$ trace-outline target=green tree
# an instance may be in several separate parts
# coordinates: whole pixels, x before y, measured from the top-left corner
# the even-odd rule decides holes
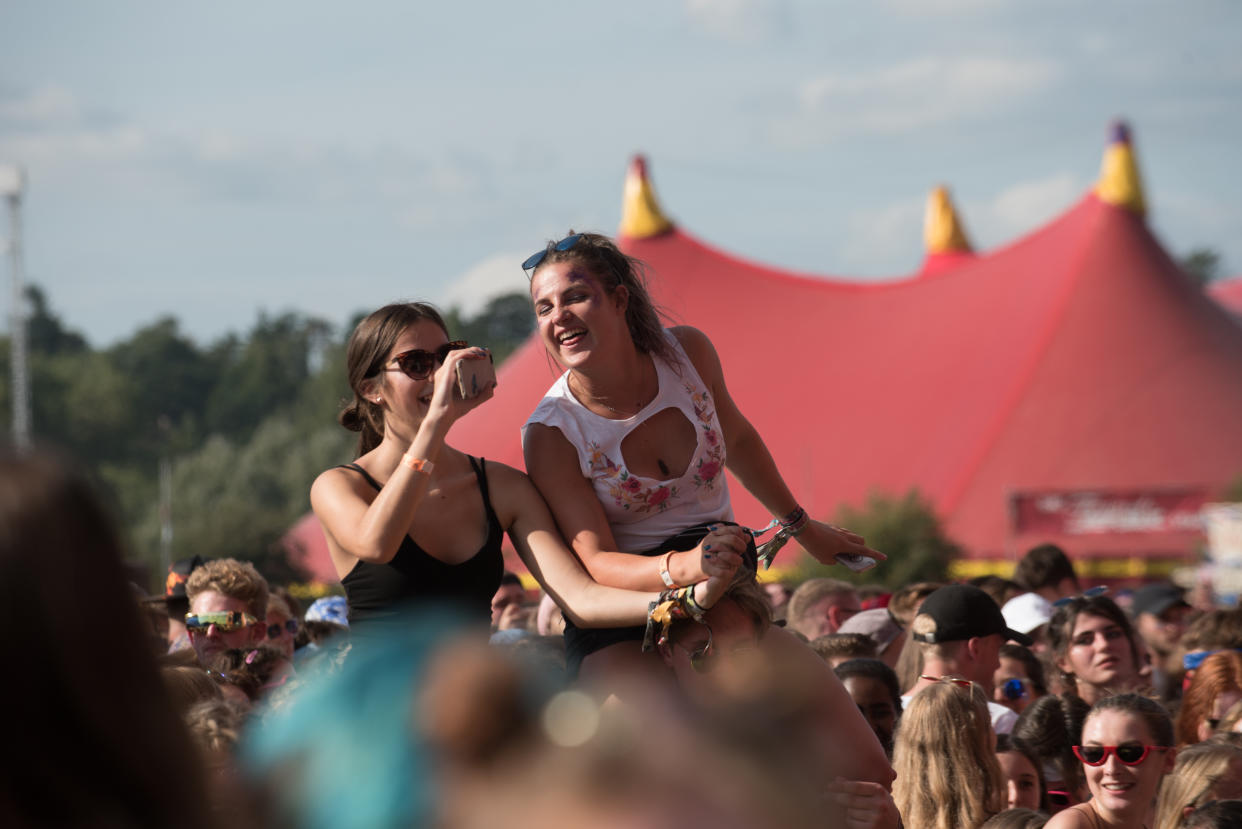
[[[1221,277],[1221,256],[1218,251],[1210,248],[1202,247],[1193,249],[1181,259],[1179,263],[1184,272],[1200,285],[1205,285]]]
[[[932,506],[915,488],[900,497],[880,492],[872,492],[860,508],[843,505],[838,509],[834,522],[864,536],[869,546],[885,554],[889,558],[873,570],[855,575],[841,567],[818,565],[813,568],[813,575],[828,575],[858,583],[880,581],[891,588],[917,581],[945,581],[950,561],[960,554],[959,546],[946,537]]]

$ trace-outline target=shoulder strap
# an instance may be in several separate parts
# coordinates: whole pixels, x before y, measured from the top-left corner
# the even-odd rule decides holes
[[[378,491],[382,490],[382,485],[375,480],[366,470],[356,463],[339,464],[336,468],[348,469],[357,472],[374,488]]]
[[[485,509],[489,522],[498,523],[499,520],[494,511],[490,501],[489,491],[487,478],[485,470],[485,459],[467,455],[469,461],[478,481]]]

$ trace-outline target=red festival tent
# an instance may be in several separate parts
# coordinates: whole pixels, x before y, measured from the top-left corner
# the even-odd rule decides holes
[[[1048,224],[997,250],[973,254],[945,193],[934,193],[928,209],[928,258],[917,273],[895,282],[869,283],[790,272],[741,259],[700,240],[663,218],[640,159],[631,166],[619,244],[650,267],[650,289],[670,320],[702,328],[717,346],[735,401],[763,436],[787,482],[813,517],[829,518],[841,503],[860,505],[872,490],[899,495],[915,487],[933,504],[968,560],[960,575],[988,572],[1044,540],[1059,543],[1098,575],[1148,575],[1174,559],[1185,561],[1201,541],[1196,511],[1242,472],[1242,327],[1186,277],[1146,226],[1141,188],[1125,128],[1120,126],[1097,187]],[[534,337],[500,367],[496,397],[454,426],[453,445],[521,467],[520,427],[557,374]],[[739,522],[760,527],[769,517],[739,484],[730,483]],[[299,534],[317,547],[313,524]]]

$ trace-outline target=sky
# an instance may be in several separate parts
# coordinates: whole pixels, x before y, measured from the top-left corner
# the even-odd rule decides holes
[[[26,279],[43,287],[55,313],[101,348],[169,315],[200,344],[251,329],[259,315],[294,311],[343,325],[355,314],[396,299],[423,299],[475,313],[490,295],[527,288],[519,262],[568,228],[616,232],[628,159],[643,152],[662,207],[686,232],[740,257],[811,274],[867,280],[906,276],[920,266],[923,205],[932,186],[948,185],[977,250],[1007,245],[1073,205],[1093,185],[1113,118],[1130,121],[1154,230],[1175,257],[1202,246],[1218,250],[1228,275],[1242,272],[1242,203],[1238,137],[1242,132],[1242,5],[1232,0],[1040,0],[632,0],[604,3],[540,0],[432,3],[390,0],[179,3],[122,1],[81,3],[0,0],[0,163],[23,167],[22,236]]]

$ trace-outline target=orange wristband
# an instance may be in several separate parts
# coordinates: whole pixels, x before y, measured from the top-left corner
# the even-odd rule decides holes
[[[414,457],[407,452],[401,459],[401,464],[416,472],[421,472],[429,476],[434,468],[434,463],[430,461]]]

